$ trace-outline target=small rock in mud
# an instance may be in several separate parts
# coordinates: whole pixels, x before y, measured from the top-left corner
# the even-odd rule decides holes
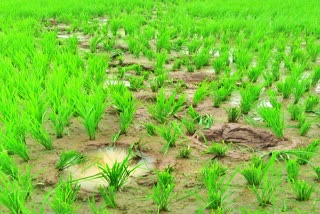
[[[219,142],[223,140],[226,142],[239,143],[245,144],[258,149],[266,149],[270,147],[274,147],[283,142],[283,140],[278,138],[269,131],[264,129],[258,128],[254,128],[250,126],[236,123],[230,123],[226,124],[220,124],[216,125],[209,129],[203,130],[203,134],[209,142],[213,140]],[[200,136],[199,139],[200,141],[204,141],[203,137]]]

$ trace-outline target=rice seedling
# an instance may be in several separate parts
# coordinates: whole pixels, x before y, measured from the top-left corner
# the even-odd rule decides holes
[[[175,121],[171,121],[171,122],[167,124],[163,124],[162,126],[158,127],[158,132],[161,137],[166,141],[166,143],[162,149],[162,151],[164,152],[164,156],[167,153],[170,147],[174,147],[176,146],[176,142],[181,135],[182,134],[181,129],[181,125],[179,124]]]
[[[277,188],[279,187],[281,182],[281,179],[278,175],[276,178],[272,178],[272,179],[267,176],[264,177],[262,184],[258,187],[254,186],[251,188],[252,190],[255,194],[257,198],[259,205],[259,206],[264,207],[268,205],[271,205],[273,201]]]
[[[192,119],[191,119],[184,117],[181,122],[183,125],[187,133],[187,135],[191,135],[190,136],[194,134],[195,133],[197,128],[194,120]]]
[[[86,157],[81,153],[76,151],[71,150],[68,152],[67,152],[64,150],[63,150],[60,156],[60,158],[56,164],[56,169],[61,170],[62,170],[73,165],[82,163],[86,161]]]
[[[145,78],[141,77],[132,76],[129,78],[130,86],[129,88],[133,91],[138,91],[143,85],[144,79]]]
[[[74,206],[75,201],[76,203],[77,195],[80,189],[80,185],[76,184],[78,183],[73,183],[71,176],[68,176],[67,180],[65,180],[65,181],[61,179],[55,188],[53,193],[52,200],[49,204],[52,210],[56,213],[75,213],[77,207]]]
[[[205,185],[207,192],[208,195],[206,199],[201,199],[206,203],[204,207],[204,208],[199,209],[199,212],[203,212],[203,210],[207,208],[211,209],[216,210],[222,207],[223,203],[230,195],[226,193],[231,181],[234,177],[237,172],[237,170],[236,170],[232,173],[228,179],[226,178],[226,174],[222,176],[221,173],[218,168],[210,166],[208,166],[204,167],[201,172],[204,185]]]
[[[156,126],[154,124],[150,123],[146,123],[144,126],[147,131],[148,135],[151,136],[155,136],[156,134]]]
[[[162,172],[157,172],[157,183],[152,189],[152,194],[147,196],[157,205],[157,213],[159,213],[162,211],[169,211],[169,205],[172,193],[173,190],[175,186],[174,182],[174,178],[171,173],[170,173],[166,171],[160,171]]]
[[[237,121],[239,120],[241,116],[241,112],[240,108],[234,107],[228,107],[230,108],[226,108],[225,110],[228,116],[228,122],[233,123],[239,122]]]
[[[299,124],[299,134],[300,136],[304,136],[308,133],[311,128],[312,124],[311,121],[306,121],[306,120],[301,124]]]
[[[271,129],[276,136],[280,138],[282,138],[284,135],[284,129],[285,125],[284,122],[284,118],[283,114],[280,109],[276,108],[271,108],[264,106],[257,108],[257,111],[258,113]]]
[[[54,128],[56,132],[56,137],[58,138],[62,138],[64,129],[69,123],[70,120],[74,113],[74,111],[73,106],[72,106],[64,100],[65,101],[61,101],[61,103],[54,106],[50,115],[50,118],[53,124]]]
[[[193,106],[197,106],[208,94],[208,92],[209,84],[207,80],[204,80],[198,87],[195,92],[193,98]]]
[[[287,178],[288,181],[291,182],[295,182],[297,180],[299,173],[300,169],[300,165],[296,159],[290,159],[286,161]]]
[[[289,76],[289,77],[286,78],[283,82],[279,82],[277,85],[277,87],[278,91],[282,93],[284,99],[290,98],[288,97],[291,95],[294,83],[293,78]]]
[[[313,112],[314,109],[316,105],[318,105],[320,101],[319,97],[314,95],[309,95],[305,101],[305,112]]]
[[[127,157],[121,162],[115,162],[111,167],[107,164],[105,164],[105,166],[98,164],[98,168],[102,171],[101,172],[93,177],[98,178],[102,178],[108,183],[109,187],[110,188],[114,188],[114,191],[118,191],[124,186],[128,179],[131,174],[140,166],[138,165],[131,169],[129,169],[129,163],[131,156],[132,152],[132,148],[130,148]]]
[[[305,201],[309,200],[313,191],[313,184],[311,187],[306,181],[302,180],[298,180],[296,181],[295,181],[293,185],[294,185],[294,190],[296,194],[296,199],[299,201]]]
[[[98,86],[96,89],[89,94],[79,97],[81,98],[76,98],[75,102],[76,104],[76,110],[79,114],[83,121],[82,120],[84,127],[85,127],[90,140],[94,140],[98,126],[98,125],[107,106],[106,97],[106,93],[102,87],[103,86]]]
[[[200,121],[201,114],[199,114],[199,113],[195,111],[194,107],[190,105],[187,110],[187,113],[190,117],[191,118],[196,122],[199,123]]]
[[[168,76],[167,73],[162,73],[164,74],[161,74],[151,80],[150,85],[152,92],[156,92],[161,88],[164,86],[165,81],[166,81]]]
[[[300,165],[304,165],[308,163],[310,159],[314,156],[319,149],[320,142],[319,140],[315,140],[306,147],[305,148],[301,148],[295,151],[294,150],[294,154],[297,158],[297,160]]]
[[[252,60],[252,56],[247,49],[243,48],[244,47],[239,47],[234,53],[234,60],[237,67],[238,68],[241,70],[249,69],[248,68]]]
[[[255,67],[251,67],[253,68],[249,69],[247,74],[248,76],[249,81],[255,83],[260,75],[263,73],[263,67],[259,66]]]
[[[53,148],[53,144],[52,139],[51,139],[47,130],[42,124],[40,124],[36,121],[30,124],[30,126],[31,132],[34,138],[38,140],[38,142],[42,145],[48,150],[52,150]]]
[[[320,180],[320,167],[316,166],[312,166],[312,168],[315,173],[317,177],[316,178],[319,182]]]
[[[265,81],[264,84],[266,87],[271,87],[274,81],[275,81],[275,77],[273,75],[270,71],[266,71],[268,72],[263,73],[263,77]]]
[[[301,105],[297,104],[290,104],[288,108],[288,110],[290,114],[290,119],[294,121],[296,121],[300,118],[303,113],[303,109]]]
[[[129,126],[132,122],[136,109],[134,105],[133,108],[127,108],[120,112],[120,129],[118,133],[113,136],[113,140],[114,142],[118,139],[120,135],[126,133]]]
[[[183,148],[179,150],[179,153],[177,157],[180,158],[188,159],[190,157],[192,150],[193,149],[189,146],[185,147],[185,145]]]
[[[192,57],[193,60],[195,64],[196,68],[196,69],[200,69],[200,68],[209,64],[210,57],[211,57],[209,53],[210,49],[211,48],[202,48],[196,55]]]
[[[199,119],[199,125],[203,126],[206,130],[207,129],[211,128],[214,122],[214,117],[213,119],[212,115],[207,114],[205,115],[201,115]]]
[[[255,101],[260,98],[259,97],[262,89],[262,86],[256,86],[252,84],[248,84],[245,88],[240,89],[241,100],[240,105],[241,112],[244,114],[248,114],[249,110],[250,111],[254,101]]]
[[[171,94],[167,99],[166,96],[165,90],[161,89],[158,94],[156,98],[156,103],[153,105],[149,105],[148,107],[148,111],[152,116],[154,119],[161,123],[167,122],[166,121],[168,117],[168,116],[172,116],[179,111],[182,107],[184,103],[186,98],[185,96],[180,96],[176,101],[176,92],[171,93]]]
[[[13,180],[8,176],[1,171],[0,172],[0,184],[1,188],[0,195],[0,204],[6,208],[12,213],[30,213],[30,211],[26,206],[26,199],[29,192],[26,192],[24,188],[21,186],[17,180]]]
[[[319,82],[320,78],[320,68],[318,65],[314,70],[312,76],[312,82],[311,80],[312,86],[314,86]]]
[[[301,81],[302,82],[297,82],[295,85],[295,87],[293,91],[294,99],[294,104],[297,104],[302,96],[306,90],[306,88],[305,83]]]
[[[2,147],[0,153],[0,160],[1,158],[0,167],[0,171],[13,178],[17,178],[18,173],[18,169],[16,163],[13,161],[11,159],[8,154],[6,150]]]
[[[100,206],[99,208],[96,204],[96,200],[94,196],[90,197],[92,198],[88,197],[87,203],[89,206],[92,213],[93,214],[109,214],[109,213],[106,207],[104,206]]]
[[[212,145],[207,149],[206,153],[210,154],[214,154],[217,158],[221,158],[225,157],[227,150],[230,148],[231,144],[231,143],[227,145],[223,139],[221,143],[216,142],[212,142]]]
[[[279,110],[282,106],[281,102],[278,101],[276,92],[272,90],[270,90],[269,92],[268,90],[269,102],[271,103],[272,107],[277,108],[279,108]]]
[[[104,202],[104,206],[106,207],[115,208],[117,207],[115,189],[114,185],[109,187],[101,187],[99,188],[99,192],[102,197]]]
[[[261,166],[258,166],[258,167],[253,164],[249,164],[251,165],[247,166],[239,172],[245,177],[245,178],[248,184],[248,185],[255,186],[259,186],[261,184],[263,177],[264,174]]]
[[[213,96],[213,103],[214,107],[218,108],[219,107],[220,107],[223,101],[227,100],[227,98],[230,94],[231,93],[231,89],[224,87],[220,87],[222,88],[219,88],[215,90],[214,89]]]
[[[226,63],[226,59],[225,61],[224,57],[220,57],[218,58],[213,60],[212,65],[213,68],[216,74],[220,74],[221,72],[222,71],[226,69],[227,64]]]

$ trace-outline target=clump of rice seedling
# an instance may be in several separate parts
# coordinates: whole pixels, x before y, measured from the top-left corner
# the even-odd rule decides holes
[[[231,92],[231,89],[225,87],[221,87],[219,88],[214,90],[213,94],[212,98],[213,96],[213,103],[214,107],[218,108],[219,107],[220,107],[223,101],[227,100],[227,99]]]
[[[245,88],[240,89],[241,100],[240,105],[241,112],[244,114],[249,114],[247,113],[251,110],[252,104],[253,106],[254,101],[258,100],[262,89],[262,86],[256,86],[252,84],[248,84]]]
[[[269,92],[268,90],[269,102],[271,103],[272,107],[276,108],[280,108],[279,109],[283,106],[282,105],[277,99],[277,95],[275,91],[271,90]]]
[[[187,113],[195,122],[199,123],[201,115],[201,114],[195,111],[194,107],[190,105],[187,111]]]
[[[130,83],[130,87],[129,88],[133,91],[137,91],[143,86],[144,78],[142,77],[131,76],[129,79]]]
[[[316,173],[317,179],[319,182],[320,180],[320,167],[316,166],[312,166],[313,171]]]
[[[277,85],[277,87],[278,91],[282,93],[284,99],[290,98],[289,97],[291,94],[294,83],[293,79],[291,77],[287,77],[284,81],[280,83],[280,81]]]
[[[226,178],[226,174],[222,176],[220,169],[216,167],[212,167],[212,165],[209,165],[205,167],[201,171],[203,182],[206,188],[208,196],[207,199],[202,199],[206,204],[203,208],[199,210],[200,212],[207,208],[216,210],[222,207],[222,204],[224,200],[229,196],[226,193],[227,189],[231,181],[234,177],[237,171],[236,169],[231,176],[227,179]]]
[[[76,184],[78,183],[73,183],[71,176],[68,176],[67,180],[63,182],[62,178],[54,190],[53,196],[50,205],[51,209],[56,213],[74,213],[77,207],[74,206],[75,201],[76,203],[77,195],[80,189],[80,185]]]
[[[63,150],[59,160],[56,164],[56,169],[61,170],[62,170],[68,167],[73,165],[82,163],[86,161],[86,158],[82,153],[71,150],[71,151],[68,152],[64,151]]]
[[[259,202],[259,206],[264,207],[268,205],[272,204],[273,199],[276,192],[276,190],[279,186],[281,182],[281,178],[278,177],[270,179],[268,176],[265,176],[262,183],[259,187],[253,186],[252,189],[255,194],[256,194],[258,202]]]
[[[259,66],[255,67],[252,67],[251,70],[250,68],[247,74],[248,76],[249,81],[255,83],[260,75],[261,75],[263,71],[263,67]]]
[[[0,160],[1,158],[0,165],[0,171],[1,171],[7,175],[13,178],[17,178],[18,173],[18,169],[16,163],[11,160],[6,150],[5,151],[3,147],[1,147],[0,154]]]
[[[188,135],[193,135],[196,131],[196,125],[194,120],[192,119],[191,119],[184,117],[181,122],[182,122],[182,123],[186,130]]]
[[[246,48],[241,47],[240,46],[238,50],[234,52],[234,60],[237,67],[238,68],[242,70],[248,69],[249,66],[252,60],[252,56]]]
[[[56,132],[56,137],[58,138],[62,138],[63,133],[64,129],[69,123],[70,120],[74,113],[73,106],[68,103],[67,102],[66,100],[62,100],[61,103],[57,104],[52,107],[52,113],[50,114],[50,118],[53,124],[54,128]]]
[[[305,112],[311,112],[313,111],[315,106],[319,103],[320,100],[318,96],[309,95],[306,100],[305,103]]]
[[[208,171],[214,171],[218,176],[222,176],[226,174],[227,168],[228,167],[223,166],[219,161],[215,159],[216,160],[211,161],[206,165],[205,169]],[[208,174],[210,174],[209,172]]]
[[[105,92],[102,86],[98,86],[90,93],[80,97],[75,100],[77,112],[83,120],[83,124],[85,127],[90,140],[94,140],[95,138],[96,132],[98,128],[98,125],[107,106],[106,97],[106,90]]]
[[[318,82],[320,79],[320,68],[318,65],[314,70],[312,76],[312,80],[311,82],[312,86],[315,86]]]
[[[193,99],[193,105],[196,106],[208,95],[208,92],[209,84],[207,80],[204,81],[199,85],[194,94]]]
[[[102,197],[104,201],[104,207],[116,208],[117,206],[116,200],[115,187],[113,186],[109,186],[111,187],[101,187],[99,188],[99,192]]]
[[[184,103],[186,98],[185,96],[180,96],[176,101],[176,92],[173,92],[167,99],[166,97],[165,90],[161,89],[156,98],[156,103],[153,105],[148,106],[148,111],[152,116],[155,119],[159,122],[162,123],[166,122],[168,116],[173,115],[179,111],[182,107]]]
[[[299,201],[306,201],[310,199],[313,190],[313,186],[310,186],[306,181],[302,180],[298,180],[294,182],[294,190],[296,194],[296,199]]]
[[[289,182],[293,182],[297,180],[299,174],[300,168],[300,166],[298,162],[296,162],[298,161],[294,159],[290,159],[286,161],[287,178]]]
[[[221,158],[225,157],[227,151],[230,147],[231,144],[227,145],[223,139],[221,143],[215,142],[213,142],[211,146],[207,149],[206,153],[211,154],[215,154],[216,157]]]
[[[302,115],[303,111],[303,109],[301,105],[297,104],[290,104],[288,108],[288,110],[290,114],[290,119],[294,121],[298,120],[298,118]]]
[[[154,92],[156,92],[161,88],[164,86],[166,79],[167,81],[168,76],[167,72],[163,72],[165,73],[160,74],[156,77],[151,80],[150,83],[151,90]]]
[[[258,113],[271,129],[276,136],[280,138],[282,138],[284,135],[284,125],[285,127],[284,121],[284,117],[280,109],[276,108],[271,108],[264,106],[260,107],[257,110]]]
[[[43,125],[43,124],[38,123],[37,121],[33,121],[35,122],[30,122],[31,124],[31,132],[34,138],[38,140],[38,142],[46,148],[46,149],[51,150],[53,149],[53,143],[51,138],[50,137],[48,132]]]
[[[23,186],[20,185],[18,180],[13,179],[9,176],[8,176],[1,171],[0,172],[0,184],[1,188],[0,195],[0,204],[1,204],[8,209],[12,213],[27,213],[29,212],[26,206],[26,200],[28,197],[29,192],[26,191]]]
[[[211,57],[209,52],[210,50],[210,48],[204,48],[200,49],[199,53],[198,53],[192,58],[195,64],[196,68],[196,69],[200,69],[200,68],[209,64],[210,57]]]
[[[297,82],[295,85],[295,87],[293,91],[294,99],[294,104],[297,104],[302,96],[306,90],[306,87],[305,82],[301,81],[302,82]]]
[[[310,159],[314,156],[319,149],[320,142],[319,140],[315,140],[306,147],[304,148],[302,148],[296,151],[294,151],[295,156],[297,157],[297,160],[300,165],[304,165],[308,163]]]
[[[132,148],[130,148],[127,157],[121,162],[115,162],[111,168],[107,163],[105,166],[98,164],[98,168],[102,171],[94,177],[99,178],[103,178],[109,185],[109,187],[113,187],[115,191],[119,191],[124,185],[128,179],[131,174],[137,169],[138,165],[135,167],[131,169],[129,169],[129,162],[132,152]]]
[[[104,206],[97,207],[96,202],[96,200],[94,196],[90,197],[92,198],[88,197],[87,204],[89,205],[90,209],[93,214],[109,214],[109,213],[106,207]]]
[[[305,119],[302,123],[298,122],[300,123],[299,126],[299,135],[301,136],[305,136],[309,131],[312,125],[311,121],[306,121]]]
[[[170,173],[166,171],[161,171],[163,172],[157,172],[157,184],[153,187],[152,192],[152,194],[148,196],[157,206],[157,213],[160,213],[160,211],[168,211],[169,209],[169,204],[172,192],[175,186],[174,182],[174,178],[171,173]]]
[[[118,133],[116,133],[113,137],[113,141],[116,142],[120,135],[126,133],[127,129],[128,129],[130,124],[132,123],[133,119],[136,109],[133,103],[132,108],[130,108],[130,105],[121,112],[120,113],[120,129]]]
[[[165,155],[167,153],[169,148],[172,147],[174,147],[176,144],[177,139],[179,138],[182,133],[181,130],[181,126],[175,121],[173,121],[166,125],[167,124],[165,124],[159,127],[158,128],[158,134],[166,140],[166,143],[162,149]]]
[[[238,122],[239,119],[241,115],[241,111],[240,108],[234,107],[228,107],[230,108],[226,108],[225,111],[227,112],[228,118],[228,122],[234,123]]]
[[[213,119],[212,115],[208,114],[204,115],[201,115],[199,119],[199,125],[203,126],[206,129],[212,128],[210,127],[212,126],[214,122],[214,117]]]
[[[189,146],[185,147],[184,147],[179,151],[179,155],[176,157],[180,158],[184,158],[186,159],[190,157],[192,150],[193,149]]]
[[[146,123],[144,126],[147,131],[148,135],[151,136],[155,136],[156,134],[156,128],[154,124],[150,123]]]

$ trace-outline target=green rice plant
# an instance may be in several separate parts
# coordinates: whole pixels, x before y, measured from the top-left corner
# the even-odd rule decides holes
[[[190,105],[187,110],[187,113],[190,117],[191,118],[197,123],[201,122],[200,121],[201,114],[195,111],[194,107],[191,105]]]
[[[251,163],[256,167],[261,167],[262,171],[267,165],[266,161],[259,156],[254,155],[250,160]]]
[[[82,119],[83,124],[86,129],[88,135],[90,140],[94,140],[98,126],[98,125],[107,106],[106,95],[106,91],[101,87],[103,86],[97,86],[95,90],[90,93],[80,97],[81,98],[76,98],[75,102],[76,104],[76,110]]]
[[[257,111],[258,113],[271,129],[276,136],[280,138],[282,138],[284,135],[284,130],[285,126],[284,122],[284,118],[283,114],[280,109],[276,108],[272,108],[264,106],[257,108]]]
[[[210,56],[211,58],[209,51],[210,53],[210,48],[202,48],[196,55],[192,57],[193,60],[195,64],[196,68],[196,69],[200,69],[200,68],[209,64]]]
[[[263,77],[265,81],[264,85],[267,87],[271,87],[273,83],[275,80],[274,76],[273,75],[270,71],[265,72],[263,73]]]
[[[106,188],[106,187],[101,186],[99,189],[99,192],[102,197],[104,202],[104,206],[106,207],[115,208],[117,207],[115,189],[114,185]]]
[[[278,62],[274,62],[272,65],[271,70],[272,75],[274,80],[277,81],[280,79],[280,64]]]
[[[203,126],[206,130],[207,129],[211,128],[214,122],[214,117],[213,119],[212,115],[207,114],[205,115],[201,115],[199,119],[199,125]]]
[[[226,70],[227,65],[226,62],[225,58],[221,56],[222,57],[217,58],[212,61],[212,66],[215,72],[216,75],[217,73],[217,75],[221,73],[221,71]]]
[[[207,80],[204,80],[198,87],[195,92],[193,98],[193,106],[197,106],[208,94],[209,84]]]
[[[258,166],[258,167],[253,164],[249,164],[251,165],[247,166],[240,171],[240,172],[245,178],[248,184],[248,185],[255,186],[259,186],[261,183],[263,179],[264,172],[261,166]]]
[[[121,162],[115,162],[111,167],[107,164],[104,166],[100,164],[98,164],[98,168],[102,171],[96,175],[95,174],[95,178],[102,178],[108,183],[109,187],[110,188],[114,188],[114,191],[118,191],[124,186],[127,181],[129,177],[139,166],[140,165],[138,165],[131,169],[129,169],[129,163],[131,156],[132,152],[132,148],[130,148],[127,157]]]
[[[227,169],[228,168],[224,166],[216,159],[212,160],[214,161],[209,161],[207,165],[205,167],[203,173],[206,173],[205,177],[206,176],[207,176],[211,174],[216,174],[220,177],[226,174]],[[208,179],[207,177],[206,179]],[[211,171],[213,172],[210,172]]]
[[[252,60],[252,56],[247,49],[243,48],[244,47],[239,47],[234,53],[234,60],[237,67],[238,68],[241,70],[249,69],[248,68]]]
[[[172,192],[175,186],[174,182],[174,178],[171,173],[170,173],[166,171],[161,171],[163,172],[157,172],[157,181],[156,185],[152,188],[152,194],[148,195],[148,199],[149,197],[157,206],[157,213],[159,213],[162,211],[169,211],[169,203],[171,198]]]
[[[277,108],[279,108],[279,110],[282,106],[281,102],[278,101],[276,92],[272,90],[269,90],[268,92],[269,100],[270,104],[271,102],[272,107]]]
[[[185,129],[187,133],[187,135],[191,135],[190,136],[194,134],[195,133],[197,128],[194,120],[192,119],[191,119],[184,117],[181,122],[185,128]]]
[[[161,123],[162,123],[166,122],[168,117],[171,116],[175,115],[182,107],[185,101],[186,97],[184,96],[180,96],[180,97],[176,99],[176,92],[171,93],[171,94],[167,99],[166,96],[165,90],[161,89],[156,97],[156,103],[153,105],[149,105],[148,107],[148,111],[152,116],[154,119]]]
[[[233,123],[239,122],[238,121],[241,116],[241,112],[240,108],[236,107],[229,107],[225,109],[226,112],[228,116],[228,122]]]
[[[231,144],[231,143],[227,145],[223,139],[221,143],[216,142],[212,142],[212,144],[206,151],[206,153],[210,154],[214,154],[217,158],[221,158],[225,157],[227,150],[230,148]]]
[[[43,124],[40,124],[36,121],[32,122],[30,122],[30,129],[31,133],[36,140],[48,150],[52,150],[53,148],[53,144],[52,139],[51,139],[47,130],[44,126]]]
[[[189,146],[185,147],[185,145],[183,148],[179,150],[179,153],[177,157],[180,158],[188,159],[190,157],[192,150],[193,149]]]
[[[312,62],[316,62],[317,56],[319,55],[320,51],[320,46],[316,44],[315,43],[314,39],[313,39],[309,41],[307,41],[307,43],[306,47],[309,57],[310,55],[310,57],[312,61]]]
[[[244,114],[248,114],[248,113],[251,109],[254,102],[254,101],[258,100],[262,89],[262,86],[256,85],[258,86],[256,86],[252,84],[248,84],[245,88],[241,88],[240,91],[241,98],[240,107],[242,113]]]
[[[123,84],[116,84],[108,87],[108,91],[112,100],[112,102],[111,102],[113,106],[118,112],[122,112],[126,109],[128,109],[129,111],[133,111],[129,109],[134,109],[136,108],[135,103],[135,99],[131,91],[129,91],[127,87]]]
[[[144,126],[147,131],[148,135],[151,136],[155,136],[156,134],[156,128],[154,124],[150,123],[146,123]]]
[[[313,87],[314,86],[319,82],[320,78],[320,68],[318,65],[314,70],[312,74],[312,79],[311,83]]]
[[[76,151],[71,150],[68,152],[67,152],[64,150],[63,150],[60,156],[60,158],[56,164],[56,169],[61,170],[62,170],[69,167],[73,165],[79,164],[84,162],[87,160],[85,156],[81,153]]]
[[[308,163],[311,158],[316,154],[319,149],[320,142],[319,140],[315,140],[306,147],[305,148],[301,148],[294,152],[294,153],[297,158],[297,160],[300,165],[304,165]]]
[[[12,161],[8,154],[6,150],[1,146],[0,157],[1,160],[0,165],[0,171],[13,178],[17,178],[18,174],[18,169],[16,163]]]
[[[289,97],[291,94],[293,89],[294,83],[293,78],[291,78],[290,76],[288,77],[283,81],[278,83],[277,86],[278,91],[282,93],[284,99],[290,98]]]
[[[52,210],[56,213],[75,213],[77,208],[77,207],[74,206],[75,201],[76,203],[77,195],[80,189],[80,185],[76,183],[73,183],[71,176],[69,175],[67,179],[65,181],[61,179],[55,188],[52,196],[52,200],[49,204]]]
[[[51,122],[53,123],[54,128],[56,132],[56,137],[58,138],[62,138],[64,129],[69,123],[72,116],[73,116],[74,112],[73,106],[68,103],[64,100],[59,104],[55,105],[52,107],[52,111],[50,115]]]
[[[320,101],[319,97],[314,95],[309,95],[305,101],[305,112],[313,112],[314,109],[316,105],[318,105]]]
[[[231,89],[224,87],[220,87],[222,88],[219,88],[215,90],[214,89],[213,96],[213,103],[214,107],[218,108],[219,107],[220,107],[223,101],[227,100],[227,99],[231,92]]]
[[[302,82],[297,82],[295,85],[295,87],[293,91],[294,99],[294,104],[297,104],[302,96],[306,90],[306,88],[305,83],[301,81]]]
[[[32,177],[31,174],[30,165],[27,165],[25,168],[24,172],[20,171],[19,172],[17,180],[19,184],[21,190],[25,195],[24,199],[27,200],[29,200],[31,198],[31,194],[34,189],[34,187],[32,183],[33,179],[33,175]]]
[[[264,68],[260,66],[256,66],[258,67],[253,67],[249,69],[247,74],[249,81],[255,83],[260,75],[264,72],[263,71]]]
[[[290,159],[286,161],[287,178],[288,181],[291,182],[295,182],[297,180],[299,173],[300,169],[300,165],[296,159]]]
[[[299,118],[303,113],[303,109],[301,105],[297,104],[290,104],[288,108],[288,110],[290,114],[290,119],[294,121],[297,121]]]
[[[141,77],[132,76],[129,78],[130,86],[129,88],[133,91],[138,91],[143,85],[144,79],[145,78]]]
[[[1,171],[0,172],[0,184],[1,188],[0,195],[0,203],[3,207],[7,208],[10,212],[11,213],[32,213],[27,209],[26,204],[26,199],[29,192],[26,192],[24,188],[20,186],[19,181],[15,180],[12,180],[12,178],[8,176]]]
[[[316,177],[319,182],[320,180],[320,167],[316,166],[312,166],[313,171],[315,172],[317,177]]]
[[[208,195],[206,199],[202,199],[206,204],[203,209],[202,207],[199,211],[201,214],[205,208],[206,209],[207,208],[217,210],[221,208],[223,203],[230,195],[226,193],[231,181],[234,177],[237,172],[237,170],[236,170],[232,173],[228,179],[226,178],[226,174],[222,176],[220,171],[219,168],[213,167],[209,165],[210,166],[205,166],[201,171],[203,182],[206,188],[207,192]]]
[[[311,128],[312,124],[311,121],[308,121],[304,120],[304,122],[300,124],[299,125],[299,134],[300,136],[304,136],[308,133]]]
[[[96,200],[94,196],[94,195],[90,198],[89,196],[87,202],[87,203],[89,206],[92,214],[109,214],[109,213],[106,207],[104,206],[100,206],[99,208],[96,204]]]
[[[311,187],[306,181],[302,180],[298,180],[294,182],[294,190],[296,194],[296,199],[299,201],[306,201],[310,199],[313,189],[313,184]]]
[[[162,149],[162,151],[164,152],[164,156],[168,151],[170,147],[174,147],[176,146],[176,142],[181,135],[182,134],[181,129],[181,125],[179,124],[175,121],[172,121],[167,124],[163,124],[162,126],[158,127],[158,132],[161,137],[166,141],[166,143]]]
[[[272,204],[277,188],[280,186],[281,180],[282,179],[277,176],[276,178],[272,178],[272,179],[267,176],[264,177],[262,184],[258,187],[254,186],[251,188],[252,190],[255,194],[259,203],[259,206],[264,207],[268,205]]]
[[[89,46],[89,50],[90,48],[91,53],[96,53],[97,47],[103,40],[101,36],[99,34],[95,34],[97,35],[94,35],[90,41]]]

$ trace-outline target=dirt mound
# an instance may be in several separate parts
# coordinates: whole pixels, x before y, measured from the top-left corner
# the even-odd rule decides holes
[[[258,149],[266,149],[270,147],[276,147],[285,142],[287,142],[282,139],[278,138],[269,131],[264,129],[251,127],[251,126],[235,123],[230,123],[226,124],[220,124],[216,125],[209,129],[201,131],[208,141],[212,141],[213,140],[219,142],[223,140],[226,142],[239,143],[245,144],[251,147]],[[199,140],[203,142],[204,138],[200,135]]]

